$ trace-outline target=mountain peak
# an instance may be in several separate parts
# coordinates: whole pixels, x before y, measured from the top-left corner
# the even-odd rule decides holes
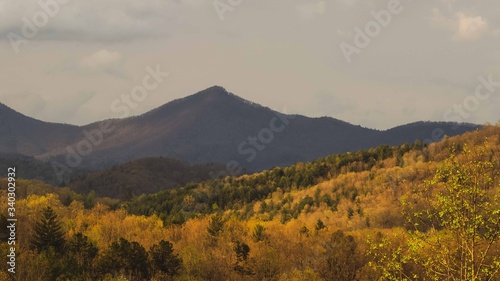
[[[199,96],[206,97],[204,96],[213,97],[219,97],[223,98],[230,97],[236,97],[241,99],[241,98],[234,94],[229,92],[225,88],[221,86],[216,85],[211,87],[210,87],[200,91],[195,94],[191,95],[191,96],[195,97]]]
[[[237,102],[259,108],[263,108],[265,107],[259,104],[245,99],[239,96],[228,91],[223,87],[221,86],[215,85],[192,95],[193,97],[198,96],[205,96],[213,98],[230,99]]]
[[[228,92],[224,87],[217,85],[215,85],[199,92],[200,93],[204,92],[208,92],[223,93],[228,94]]]
[[[233,95],[224,88],[220,86],[216,85],[200,91],[190,96],[195,97],[208,97],[212,98],[217,97],[226,97],[231,95]]]
[[[242,98],[228,91],[222,86],[215,85],[191,95],[186,97],[174,100],[159,107],[149,112],[156,112],[157,112],[169,107],[175,106],[182,103],[186,105],[193,106],[200,106],[205,107],[211,105],[215,105],[230,104],[234,106],[239,105],[237,104],[243,105],[243,104],[258,108],[264,108],[259,104],[255,103]],[[145,115],[149,115],[148,111]]]

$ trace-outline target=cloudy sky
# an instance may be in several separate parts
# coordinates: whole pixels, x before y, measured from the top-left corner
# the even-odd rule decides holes
[[[477,123],[496,123],[500,118],[500,86],[493,81],[500,81],[500,4],[499,0],[417,0],[376,0],[140,0],[0,0],[0,101],[22,113],[46,121],[83,124],[120,115],[110,108],[113,102],[131,94],[132,89],[141,85],[148,74],[147,68],[168,72],[169,76],[147,93],[147,98],[134,104],[131,114],[141,114],[174,99],[184,97],[213,85],[219,85],[244,98],[278,110],[310,116],[330,116],[367,127],[382,129],[419,120],[458,120]]]

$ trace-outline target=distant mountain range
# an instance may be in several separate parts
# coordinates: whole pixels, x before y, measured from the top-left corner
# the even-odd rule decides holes
[[[81,126],[43,122],[26,116],[0,103],[0,154],[23,155],[46,161],[56,161],[62,165],[96,170],[146,157],[167,157],[186,161],[193,164],[210,163],[228,164],[225,172],[258,171],[277,166],[285,166],[300,161],[309,161],[329,154],[360,150],[378,146],[383,144],[396,145],[417,140],[437,140],[444,134],[452,136],[477,129],[479,125],[435,122],[419,122],[401,126],[385,131],[380,131],[353,125],[330,117],[312,118],[299,115],[283,114],[243,99],[218,86],[214,86],[190,96],[170,102],[142,115],[121,119],[112,119]],[[225,175],[224,171],[213,171],[212,176]]]

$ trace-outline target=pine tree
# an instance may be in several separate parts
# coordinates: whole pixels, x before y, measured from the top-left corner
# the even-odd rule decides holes
[[[179,258],[174,252],[172,244],[170,242],[162,240],[159,244],[156,244],[151,247],[150,252],[153,267],[156,271],[160,271],[172,277],[176,275],[181,268],[182,264],[182,259]]]
[[[83,281],[90,280],[91,276],[96,272],[93,269],[93,261],[96,257],[98,253],[98,248],[92,244],[88,237],[80,233],[77,233],[69,240],[65,249],[65,254],[61,261],[61,269],[58,275],[58,279],[62,280]]]
[[[321,219],[318,219],[315,229],[316,229],[316,233],[317,232],[325,228],[326,228],[326,226]]]
[[[37,251],[41,252],[49,249],[52,247],[56,252],[60,253],[63,249],[65,241],[64,240],[64,234],[60,223],[53,209],[49,205],[43,212],[42,217],[40,221],[36,223],[34,228],[35,232],[34,236],[31,241],[32,245]]]
[[[130,242],[122,237],[117,241],[113,242],[103,255],[100,262],[100,268],[102,272],[110,272],[114,275],[124,275],[130,279],[135,280],[149,280],[150,274],[148,262],[148,254],[144,248],[138,242]]]
[[[265,231],[265,227],[259,224],[257,224],[254,229],[254,231],[252,235],[252,237],[255,242],[259,242],[265,240],[266,236]]]
[[[234,270],[240,274],[241,276],[248,275],[253,275],[252,269],[245,263],[247,262],[249,255],[250,249],[248,245],[239,241],[238,240],[234,248],[237,260],[234,266]]]
[[[210,219],[208,229],[207,227],[207,231],[212,238],[216,238],[223,229],[225,223],[221,215],[215,215]]]
[[[88,237],[80,233],[76,233],[71,239],[68,243],[67,249],[69,253],[74,256],[78,264],[85,269],[91,266],[92,262],[98,253],[98,248],[90,241]]]
[[[84,202],[84,207],[87,209],[92,209],[94,207],[96,203],[95,192],[93,189],[87,196]]]

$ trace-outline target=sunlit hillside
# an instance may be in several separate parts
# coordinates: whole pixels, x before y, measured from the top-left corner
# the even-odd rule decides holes
[[[481,130],[450,138],[427,146],[420,142],[394,147],[384,146],[368,150],[325,157],[309,163],[298,163],[289,167],[271,169],[258,174],[212,180],[121,201],[76,194],[72,190],[56,188],[36,181],[18,180],[16,208],[18,215],[18,266],[16,276],[20,280],[493,280],[500,280],[500,126],[486,126]],[[1,189],[0,209],[8,210],[6,188]],[[1,216],[1,235],[6,236],[6,214]],[[10,246],[1,242],[1,256],[7,256]],[[2,270],[0,280],[7,280],[6,270]],[[7,179],[0,179],[1,186],[7,186]]]

